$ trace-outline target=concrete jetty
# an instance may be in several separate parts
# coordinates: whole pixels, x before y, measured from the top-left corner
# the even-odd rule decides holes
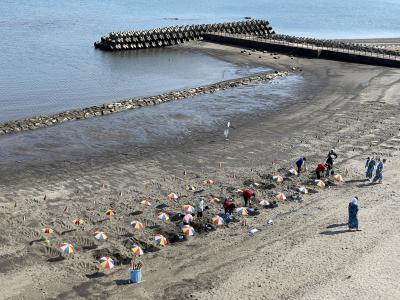
[[[211,24],[205,24],[178,26],[136,31],[112,32],[107,36],[101,37],[100,41],[94,43],[95,48],[108,51],[134,50],[137,49],[162,47],[174,45],[189,41],[202,39],[205,33],[216,32],[222,32],[236,34],[248,34],[268,36],[274,33],[268,21],[264,20],[255,20],[251,20]]]

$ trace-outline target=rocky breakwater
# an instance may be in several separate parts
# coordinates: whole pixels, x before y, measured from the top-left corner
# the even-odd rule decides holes
[[[139,98],[133,98],[121,101],[75,110],[63,112],[47,116],[39,116],[27,119],[11,121],[0,124],[0,135],[10,134],[52,126],[69,121],[80,120],[107,115],[114,113],[163,103],[211,93],[237,87],[264,82],[287,76],[289,72],[276,72],[273,73],[269,72],[265,73],[261,73],[254,75],[220,82],[198,87],[164,93],[156,96],[143,97]]]
[[[203,34],[214,32],[236,34],[248,34],[264,36],[268,36],[274,33],[268,21],[255,19],[237,22],[231,22],[212,24],[205,24],[191,25],[168,27],[137,31],[115,32],[111,32],[108,36],[104,36],[98,41],[94,43],[95,48],[108,51],[132,50],[137,49],[162,47],[179,44],[186,41],[202,39]]]

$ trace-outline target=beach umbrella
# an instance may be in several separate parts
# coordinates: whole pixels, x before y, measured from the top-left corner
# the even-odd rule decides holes
[[[183,205],[182,210],[183,208],[183,212],[187,213],[185,214],[190,214],[195,212],[195,208],[193,206],[189,205]]]
[[[277,176],[273,176],[273,180],[277,182],[279,184],[281,184],[283,182],[284,178],[282,176],[278,175]]]
[[[169,219],[169,215],[165,213],[160,213],[158,216],[159,219],[163,221],[168,221]]]
[[[178,195],[174,193],[170,193],[168,196],[168,199],[173,200],[177,200],[178,199]]]
[[[143,223],[142,223],[138,221],[132,221],[130,224],[133,229],[139,230],[144,228],[144,227]]]
[[[298,172],[293,168],[292,167],[289,171],[290,174],[296,176],[294,175],[298,175]]]
[[[248,211],[246,207],[240,207],[235,210],[242,216],[248,216]]]
[[[155,238],[155,241],[156,245],[160,246],[164,246],[168,244],[168,242],[166,238],[162,235],[160,234],[156,234],[154,240]]]
[[[106,233],[101,231],[96,231],[94,234],[94,236],[97,240],[102,241],[102,240],[106,240],[108,237]]]
[[[188,224],[192,222],[193,220],[193,216],[190,214],[186,214],[183,218],[183,222],[184,222]]]
[[[335,175],[334,177],[335,181],[340,182],[344,181],[343,180],[343,177],[342,176],[338,174],[339,175]]]
[[[260,200],[260,205],[263,207],[269,206],[269,202],[266,200],[262,200],[261,202]]]
[[[107,256],[105,257],[101,257],[99,260],[100,265],[105,269],[108,270],[112,269],[115,265],[114,261],[111,257]]]
[[[137,245],[133,245],[133,248],[132,246],[131,250],[133,253],[134,254],[137,256],[142,256],[144,253],[142,249],[142,248]]]
[[[213,224],[218,225],[223,225],[224,223],[224,222],[223,218],[218,215],[214,215],[212,218],[212,220]]]
[[[54,231],[52,231],[54,230],[48,227],[44,227],[42,230],[43,233],[51,235],[49,234],[53,234]]]
[[[305,194],[309,193],[308,192],[307,188],[304,186],[300,186],[298,189],[299,192]]]
[[[193,227],[189,225],[185,225],[181,227],[181,229],[183,233],[184,236],[193,236],[195,232]]]
[[[116,214],[115,213],[112,209],[108,209],[110,210],[107,210],[105,214],[108,216],[112,216]]]
[[[63,243],[59,244],[59,246],[63,253],[65,253],[70,254],[74,252],[74,248],[71,244],[67,243]]]
[[[286,196],[282,193],[279,193],[276,197],[277,200],[280,201],[285,201],[286,200]]]
[[[81,219],[79,218],[77,218],[73,220],[73,223],[76,225],[81,225],[85,222]]]
[[[151,206],[151,202],[147,200],[143,200],[141,203],[146,206]]]
[[[221,201],[219,198],[215,197],[214,196],[211,200],[211,202],[216,203],[214,204],[219,204]]]
[[[214,184],[214,181],[211,179],[206,179],[206,181],[205,179],[203,183],[206,184],[210,184],[208,185]]]
[[[321,180],[316,180],[316,185],[320,187],[321,188],[325,188],[325,183]]]

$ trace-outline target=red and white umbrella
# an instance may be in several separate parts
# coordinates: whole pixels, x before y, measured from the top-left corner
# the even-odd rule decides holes
[[[148,200],[144,200],[140,203],[146,206],[151,206],[152,205],[150,201]]]
[[[280,201],[285,201],[286,200],[286,196],[282,193],[279,193],[276,197],[277,200]]]
[[[170,193],[168,196],[168,199],[173,200],[177,200],[178,199],[178,195],[174,193]]]
[[[195,208],[193,206],[186,204],[188,205],[183,205],[182,209],[184,213],[189,214],[190,214],[195,212]]]

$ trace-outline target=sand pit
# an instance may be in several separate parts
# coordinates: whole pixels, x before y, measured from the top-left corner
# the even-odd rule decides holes
[[[304,92],[304,101],[284,108],[267,117],[259,116],[245,120],[232,120],[232,124],[241,124],[232,131],[229,142],[216,138],[221,132],[189,140],[176,149],[164,147],[107,159],[97,157],[75,163],[33,164],[21,170],[4,167],[2,174],[0,211],[1,215],[0,284],[3,298],[17,298],[168,299],[291,299],[398,298],[399,240],[399,175],[396,171],[399,165],[400,122],[397,116],[399,109],[397,97],[399,70],[295,58],[281,55],[275,60],[268,52],[250,56],[240,53],[240,49],[203,43],[196,43],[184,47],[194,47],[232,62],[272,66],[279,70],[299,68],[306,80],[320,82],[313,90]],[[212,223],[212,216],[222,212],[222,205],[213,198],[233,197],[238,205],[242,204],[238,189],[253,188],[259,200],[273,201],[278,193],[284,193],[288,199],[273,209],[264,209],[256,204],[257,212],[247,218],[247,227],[241,227],[241,217],[235,212],[236,221],[220,227]],[[345,180],[322,188],[315,185],[312,171],[332,147],[339,155],[335,169]],[[186,203],[195,206],[200,195],[205,197],[206,208],[202,221],[195,218],[193,226],[197,235],[182,238],[178,214]],[[370,155],[386,157],[388,161],[382,185],[369,185],[364,180],[364,159]],[[143,247],[143,283],[136,285],[127,284],[132,245]],[[356,194],[360,199],[360,232],[346,232],[347,203]],[[309,171],[298,177],[287,174],[296,158],[306,154]],[[109,271],[102,269],[97,260],[105,256],[112,256],[117,266]],[[61,252],[57,244],[67,242],[75,245],[75,253],[70,255]],[[154,234],[163,234],[171,242],[165,247],[155,246]],[[295,201],[292,197],[303,184],[310,191]],[[109,237],[99,242],[93,235],[94,231],[104,231]],[[134,231],[130,224],[134,219],[143,223],[144,229]],[[281,185],[272,179],[274,174],[287,177]],[[49,236],[42,232],[42,227],[51,227],[55,232]],[[158,218],[159,213],[167,213],[171,220],[165,221]],[[80,226],[73,223],[76,217],[85,220]],[[169,193],[176,193],[179,199],[169,200]],[[248,231],[254,228],[260,230],[251,236]],[[143,200],[151,201],[151,206],[142,205]],[[111,208],[115,215],[105,215]],[[203,182],[212,178],[213,184]]]

